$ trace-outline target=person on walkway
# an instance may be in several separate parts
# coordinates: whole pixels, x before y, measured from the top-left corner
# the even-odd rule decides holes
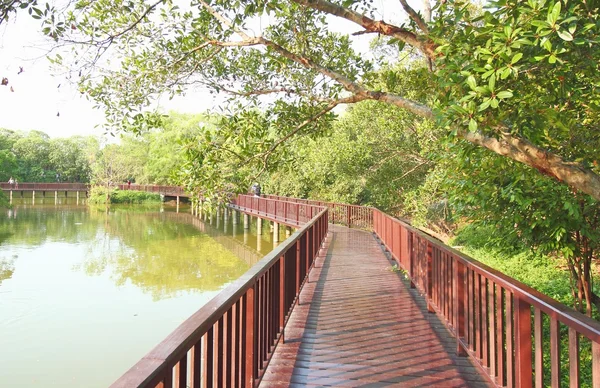
[[[131,185],[131,181],[129,180],[127,181],[128,191],[130,189]]]
[[[18,183],[17,179],[14,180],[15,188],[18,189]]]
[[[14,185],[15,181],[12,176],[8,179],[10,180],[8,182],[11,186]]]
[[[261,187],[259,183],[254,183],[253,188],[253,192],[254,196],[259,197],[261,196]]]

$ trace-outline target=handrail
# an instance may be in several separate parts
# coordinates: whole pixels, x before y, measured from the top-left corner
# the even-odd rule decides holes
[[[189,318],[110,387],[155,387],[244,386],[253,387],[260,381],[276,344],[280,340],[291,311],[327,234],[328,226],[328,209],[322,209],[312,218],[280,245]],[[242,196],[237,196],[237,207],[245,211],[258,211],[258,208],[240,207],[240,203],[247,200]],[[258,202],[248,201],[247,205]]]
[[[0,182],[0,190],[29,191],[87,191],[90,189],[91,185],[87,183],[62,183],[56,182],[44,183],[32,182],[14,183]],[[177,195],[184,196],[188,195],[183,187],[166,185],[150,185],[128,184],[114,184],[110,187],[116,187],[121,190],[127,190],[142,191],[170,195]]]
[[[162,194],[171,195],[179,195],[181,196],[188,195],[183,187],[178,186],[162,185],[150,185],[128,184],[119,184],[115,186],[122,190],[142,191]]]
[[[545,375],[549,377],[553,386],[559,386],[561,382],[560,370],[561,364],[561,325],[568,329],[569,367],[569,380],[572,386],[578,386],[581,378],[580,372],[583,362],[593,370],[590,385],[596,388],[600,388],[600,322],[576,311],[516,280],[444,244],[406,223],[386,214],[375,208],[367,207],[372,213],[372,229],[385,247],[405,271],[411,282],[427,299],[428,309],[442,316],[446,325],[456,336],[456,350],[458,354],[468,354],[477,361],[498,385],[524,387],[543,385]],[[591,360],[585,360],[581,355],[580,336],[591,342]],[[544,372],[543,357],[549,357],[551,370]],[[290,201],[303,201],[297,199],[275,196],[267,196]],[[335,204],[340,210],[345,206],[353,208],[357,205]],[[322,204],[327,202],[305,200],[305,203]],[[340,214],[349,215],[351,210],[341,210]],[[551,343],[547,350],[545,343]]]
[[[290,226],[296,226],[301,225],[312,219],[314,215],[326,208],[326,206],[312,204],[308,204],[269,198],[241,194],[231,200],[230,205],[235,208],[239,207],[251,209],[249,213],[277,222]]]
[[[83,183],[43,183],[21,182],[12,184],[4,182],[0,183],[0,189],[4,190],[27,191],[47,191],[73,191],[75,190],[80,191],[85,191],[89,190],[89,184]]]
[[[344,203],[311,200],[273,195],[264,195],[263,197],[271,199],[275,199],[283,201],[306,204],[317,206],[328,207],[330,210],[330,219],[332,223],[345,225],[349,227],[356,227],[366,229],[373,229],[373,212],[374,208],[357,205],[343,204]]]

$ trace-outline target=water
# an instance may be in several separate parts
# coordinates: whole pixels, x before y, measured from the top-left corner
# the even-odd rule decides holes
[[[113,207],[107,212],[105,208],[77,205],[74,198],[61,198],[58,204],[52,199],[37,199],[33,206],[30,199],[15,199],[14,208],[0,215],[0,387],[106,387],[128,369],[188,317],[274,247],[266,222],[262,236],[257,236],[255,222],[248,231],[241,224],[233,226],[231,216],[225,221],[223,215],[202,221],[185,212],[175,213],[173,207]]]

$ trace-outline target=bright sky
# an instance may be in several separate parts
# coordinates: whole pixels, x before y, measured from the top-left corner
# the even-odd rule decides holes
[[[40,130],[53,137],[68,137],[74,135],[99,135],[103,133],[100,127],[104,119],[103,113],[93,108],[93,102],[88,100],[77,91],[75,87],[58,75],[53,76],[50,72],[50,64],[44,56],[45,50],[40,49],[43,39],[40,35],[40,22],[21,12],[17,17],[5,25],[0,26],[0,77],[8,78],[9,86],[0,86],[0,127],[16,130]],[[172,110],[189,113],[199,113],[208,110],[218,103],[210,93],[191,92],[184,98],[177,98],[171,101],[161,101],[161,105],[165,111]],[[376,0],[379,4],[378,8],[388,21],[396,21],[403,17],[397,0]],[[361,28],[350,23],[335,21],[331,26],[336,30],[349,33],[357,31]],[[366,35],[358,38],[355,48],[365,50],[371,37]],[[419,1],[414,0],[414,7],[419,8]],[[21,66],[24,70],[18,75]]]

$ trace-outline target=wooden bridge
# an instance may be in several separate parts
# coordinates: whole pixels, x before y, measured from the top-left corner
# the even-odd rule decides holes
[[[9,193],[9,197],[12,202],[14,193],[23,197],[24,193],[31,193],[34,201],[37,193],[43,197],[46,197],[46,194],[54,195],[55,200],[61,195],[67,196],[69,192],[75,192],[78,200],[81,192],[87,197],[91,185],[87,183],[40,183],[36,182],[16,183],[8,183],[4,182],[0,184],[0,190]],[[111,184],[110,188],[116,188],[120,190],[128,190],[149,192],[159,194],[165,197],[171,197],[176,198],[178,203],[180,197],[187,198],[191,196],[182,187],[165,185],[149,185],[127,184]]]
[[[259,197],[240,195],[224,210],[236,218],[243,212],[245,226],[251,216],[270,220],[277,231],[280,224],[298,229],[295,233],[185,322],[112,385],[114,387],[150,387],[361,386],[441,386],[574,387],[585,386],[600,388],[600,323],[458,252],[405,223],[374,208],[273,196]],[[18,187],[3,182],[0,187],[4,191],[52,191],[56,192],[88,191],[89,185],[65,183],[21,183]],[[182,188],[170,186],[117,185],[122,190],[140,190],[175,196],[188,196]],[[194,200],[191,213],[197,215],[202,211]]]
[[[240,195],[228,206],[235,214],[259,217],[273,222],[297,228],[295,233],[185,322],[112,385],[116,387],[166,387],[345,386],[482,386],[535,387],[584,386],[600,388],[600,323],[446,246],[416,229],[376,209],[279,197],[263,198]],[[200,212],[194,204],[192,214]]]

